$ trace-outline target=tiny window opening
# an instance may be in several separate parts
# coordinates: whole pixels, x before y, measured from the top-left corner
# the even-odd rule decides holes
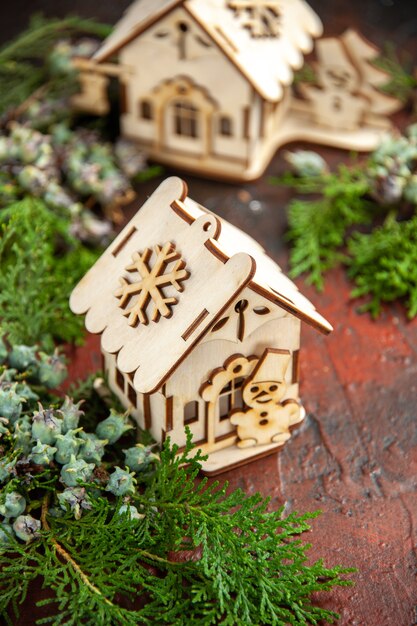
[[[140,117],[143,119],[148,120],[152,120],[154,116],[153,113],[153,107],[152,103],[148,100],[142,100],[139,105],[139,109]]]
[[[137,406],[137,395],[135,389],[131,386],[133,385],[128,384],[128,397],[129,401],[135,409]]]
[[[191,138],[196,138],[199,133],[198,126],[199,112],[197,108],[187,101],[179,101],[174,104],[174,122],[175,134]]]
[[[116,372],[115,379],[116,383],[120,390],[124,393],[125,389],[125,380],[123,375],[116,367]]]
[[[242,387],[245,381],[244,377],[238,377],[231,380],[222,390],[219,397],[219,415],[220,421],[222,421],[229,418],[231,410],[239,408],[243,408]]]
[[[198,401],[192,401],[187,403],[184,407],[184,425],[188,425],[198,421],[198,417],[199,405]]]
[[[233,130],[232,121],[230,117],[226,116],[221,116],[219,122],[219,131],[222,136],[228,137],[232,136],[233,132]]]

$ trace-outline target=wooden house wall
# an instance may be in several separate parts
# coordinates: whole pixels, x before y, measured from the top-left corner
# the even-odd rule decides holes
[[[300,320],[286,313],[284,317],[267,322],[258,328],[244,342],[235,342],[222,339],[216,339],[201,343],[178,368],[166,383],[166,395],[176,397],[172,420],[174,432],[173,440],[180,445],[182,444],[182,429],[178,426],[184,422],[184,409],[187,404],[195,400],[199,401],[199,411],[198,420],[189,426],[197,439],[204,436],[205,407],[200,395],[200,386],[207,381],[213,369],[221,367],[228,358],[235,354],[241,354],[247,357],[253,355],[260,357],[265,349],[269,347],[291,350],[292,358],[286,373],[287,389],[285,398],[298,398],[299,390],[297,371],[300,342]],[[235,430],[229,420],[221,419],[220,410],[218,405],[216,417],[216,435],[222,436]]]
[[[292,359],[286,373],[287,391],[285,398],[298,398],[298,364],[300,329],[300,321],[292,315],[285,313],[283,317],[269,321],[259,327],[244,341],[239,343],[224,339],[215,339],[201,343],[178,368],[158,392],[151,394],[142,394],[133,390],[132,379],[128,374],[122,374],[116,367],[114,355],[104,353],[104,362],[109,386],[126,408],[130,408],[140,427],[148,429],[156,440],[160,441],[169,435],[174,442],[181,446],[185,443],[185,424],[190,428],[195,443],[203,443],[206,437],[205,404],[200,395],[200,388],[208,379],[213,370],[222,366],[229,357],[236,354],[261,356],[265,348],[271,347],[290,350]],[[235,431],[229,420],[221,416],[222,407],[218,405],[216,413],[216,436],[222,437]]]

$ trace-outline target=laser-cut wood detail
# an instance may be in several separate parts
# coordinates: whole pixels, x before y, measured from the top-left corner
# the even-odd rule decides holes
[[[372,63],[380,54],[379,50],[372,46],[356,32],[349,30],[337,38],[323,38],[316,43],[316,55],[318,60],[314,66],[318,81],[317,86],[300,84],[300,91],[311,104],[312,121],[325,128],[331,128],[337,131],[358,129],[370,122],[377,122],[379,117],[383,125],[385,116],[401,108],[400,101],[378,91],[378,87],[386,83],[388,78],[385,72],[376,68]]]
[[[245,28],[248,28],[253,38],[264,37],[278,37],[281,32],[281,17],[280,2],[277,0],[229,0],[228,7],[234,10],[236,17]]]
[[[183,291],[182,282],[188,278],[190,273],[184,269],[186,265],[173,244],[168,242],[161,246],[154,246],[155,260],[154,264],[150,267],[150,260],[153,253],[151,249],[147,248],[141,253],[135,252],[132,256],[132,263],[124,269],[133,277],[120,277],[121,286],[114,294],[120,299],[119,307],[126,309],[123,314],[128,317],[129,326],[135,326],[139,323],[148,325],[148,317],[146,313],[149,304],[153,303],[152,321],[157,322],[161,316],[170,317],[172,313],[172,307],[179,301],[174,297],[165,297],[163,293],[163,286],[172,285],[179,292]]]
[[[133,227],[132,226],[126,233],[123,237],[113,249],[112,253],[115,258],[122,250],[126,245],[131,238],[135,233],[137,228]]]
[[[216,409],[219,409],[219,399],[224,388],[238,378],[245,377],[252,371],[258,360],[256,356],[245,357],[239,354],[232,356],[225,362],[223,366],[214,370],[210,375],[209,379],[201,387],[200,394],[207,404],[207,409],[206,416],[207,422],[206,426],[207,440],[204,450],[209,452],[213,449],[219,449],[216,445]],[[232,431],[231,440],[235,443],[236,437]],[[230,444],[230,440],[223,439],[223,443]],[[223,416],[219,414],[219,420]]]
[[[80,92],[72,96],[71,103],[74,108],[82,110],[87,110],[96,115],[106,115],[109,111],[110,106],[108,101],[107,92],[109,81],[108,77],[95,72],[80,72],[78,78],[80,86]]]
[[[208,309],[203,309],[203,310],[192,323],[185,331],[182,335],[183,340],[186,341],[197,329],[204,320],[209,314],[210,313],[206,310]]]
[[[287,389],[285,374],[291,359],[290,351],[267,349],[262,356],[243,387],[243,399],[248,408],[242,411],[233,411],[230,419],[231,423],[237,426],[237,432],[239,439],[236,445],[240,448],[244,448],[273,443],[282,444],[290,438],[290,427],[302,420],[298,400],[291,398],[282,402]]]
[[[165,426],[165,432],[169,432],[172,431],[173,425],[173,397],[171,396],[166,399],[166,405]]]
[[[143,403],[144,423],[145,429],[150,430],[152,426],[152,419],[150,403],[150,394],[143,394]]]
[[[176,177],[163,182],[73,291],[70,305],[75,312],[86,314],[86,325],[89,332],[100,333],[105,368],[111,389],[136,419],[140,427],[148,429],[158,442],[168,435],[181,449],[185,442],[185,424],[190,428],[195,444],[210,457],[203,464],[206,472],[215,473],[229,466],[272,451],[282,445],[285,432],[282,426],[277,440],[246,448],[237,447],[238,435],[232,420],[237,413],[247,416],[254,408],[244,398],[247,381],[265,353],[284,354],[289,363],[285,376],[286,391],[275,408],[292,423],[298,406],[298,382],[295,378],[300,337],[300,320],[304,320],[325,333],[331,330],[330,326],[265,253],[255,241],[188,198],[185,183]],[[155,269],[152,285],[159,276],[164,283],[172,272],[175,278],[162,286],[158,283],[166,308],[172,307],[182,281],[188,279],[169,320],[161,315],[158,325],[150,323],[155,306],[148,289],[137,285],[151,276]],[[134,313],[131,309],[146,290],[149,297]],[[133,287],[124,291],[118,286],[120,275]],[[129,318],[133,312],[138,318],[138,325],[130,325]],[[271,385],[278,380],[271,366]],[[141,323],[140,314],[150,319],[148,324]],[[154,245],[158,242],[170,242],[164,245]],[[144,264],[147,272],[140,271]]]

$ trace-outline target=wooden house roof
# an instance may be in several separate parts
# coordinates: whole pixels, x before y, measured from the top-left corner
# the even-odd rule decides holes
[[[322,25],[317,14],[302,0],[136,0],[127,10],[112,32],[94,56],[96,62],[104,61],[113,55],[172,10],[180,6],[198,23],[261,96],[270,101],[277,101],[283,96],[283,86],[291,84],[293,77],[293,70],[299,69],[303,63],[303,56],[312,50],[314,38],[322,35]],[[252,28],[254,17],[253,10],[262,12],[273,10],[276,23],[269,34],[264,36]],[[264,14],[260,12],[259,23],[265,27]],[[265,13],[267,20],[269,14]]]
[[[188,198],[186,184],[178,177],[170,177],[162,183],[75,288],[70,299],[71,310],[79,314],[86,314],[86,328],[93,333],[100,333],[104,351],[117,354],[117,364],[120,370],[130,374],[135,390],[150,394],[158,389],[247,286],[277,305],[325,333],[331,332],[332,327],[300,293],[296,287],[253,239]],[[170,254],[166,263],[160,263],[161,272],[157,274],[163,299],[171,303],[169,314],[158,314],[152,284],[146,283],[149,294],[144,296],[142,310],[130,306],[130,290],[144,274],[134,269],[142,262],[151,273],[157,262],[157,258],[164,250]],[[159,313],[165,308],[162,301]],[[140,300],[135,291],[136,303]],[[150,317],[156,313],[155,322]]]

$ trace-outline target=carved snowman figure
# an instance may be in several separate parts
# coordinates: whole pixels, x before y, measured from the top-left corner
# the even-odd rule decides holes
[[[283,443],[290,438],[290,426],[302,420],[299,402],[295,399],[287,399],[282,401],[287,389],[285,374],[291,358],[290,351],[267,349],[245,384],[243,388],[243,400],[249,408],[243,411],[239,410],[232,412],[230,419],[231,423],[237,426],[237,432],[239,439],[237,446],[243,448],[264,444],[277,443]]]
[[[319,62],[314,66],[318,79],[319,87],[304,85],[300,86],[302,94],[311,102],[313,118],[317,124],[339,130],[353,130],[359,127],[366,109],[369,104],[367,100],[360,92],[361,79],[357,70],[350,60],[341,40],[334,38],[327,38],[317,42],[316,50]]]

